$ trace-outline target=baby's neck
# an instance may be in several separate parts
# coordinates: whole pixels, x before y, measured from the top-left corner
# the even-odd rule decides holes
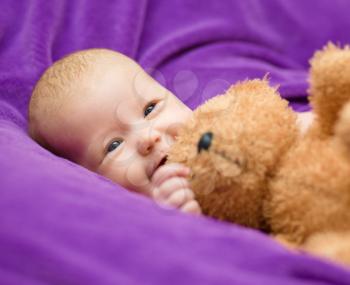
[[[308,130],[308,129],[313,121],[314,115],[311,111],[307,111],[309,112],[303,112],[297,113],[297,122],[299,129],[302,135],[303,134]]]

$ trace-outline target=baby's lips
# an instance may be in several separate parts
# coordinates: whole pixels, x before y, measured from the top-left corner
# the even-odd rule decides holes
[[[156,165],[157,167],[156,163],[158,162],[153,161],[147,165],[146,170],[146,174],[149,179],[151,179],[153,175],[153,174],[155,171]]]
[[[164,165],[166,161],[166,157],[165,155],[161,155],[157,160],[150,162],[146,168],[146,173],[149,179],[151,179],[155,171],[159,168]]]

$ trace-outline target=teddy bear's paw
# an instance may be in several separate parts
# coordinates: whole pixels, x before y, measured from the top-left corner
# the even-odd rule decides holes
[[[309,91],[311,104],[317,117],[317,119],[320,125],[320,129],[323,134],[332,135],[334,131],[334,125],[337,119],[339,112],[344,105],[350,98],[350,48],[347,46],[343,48],[330,43],[322,50],[316,52],[310,62],[311,66],[310,75],[310,87]]]
[[[345,232],[329,232],[317,233],[308,238],[302,247],[302,249],[308,252],[318,256],[324,258],[337,262],[350,267],[350,231]]]
[[[273,236],[273,238],[279,243],[284,246],[288,249],[293,250],[297,250],[299,248],[298,244],[291,241],[286,235],[282,234],[278,234]]]
[[[341,140],[345,145],[347,150],[350,150],[350,102],[345,105],[345,106],[341,111],[337,122],[335,128],[335,132],[336,134]]]

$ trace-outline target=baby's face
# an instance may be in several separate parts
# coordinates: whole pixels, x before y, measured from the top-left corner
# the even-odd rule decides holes
[[[191,116],[192,111],[169,91],[155,81],[131,59],[115,56],[98,63],[83,78],[82,82],[77,82],[73,88],[74,95],[69,97],[62,108],[59,123],[51,126],[49,132],[55,137],[54,142],[58,148],[63,147],[67,157],[91,170],[101,174],[130,190],[149,195],[150,189],[150,181],[155,170],[167,153],[178,133],[179,127]]]

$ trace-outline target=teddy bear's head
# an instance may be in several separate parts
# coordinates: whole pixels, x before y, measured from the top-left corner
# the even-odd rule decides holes
[[[273,174],[274,169],[283,155],[291,146],[297,138],[296,114],[288,108],[288,102],[280,98],[275,88],[270,87],[266,80],[252,80],[234,85],[223,95],[217,96],[209,100],[195,110],[192,117],[180,132],[168,155],[168,162],[180,162],[191,168],[190,184],[205,214],[218,218],[257,228],[264,228],[264,222],[262,218],[262,207],[266,192],[266,185],[267,177]]]

